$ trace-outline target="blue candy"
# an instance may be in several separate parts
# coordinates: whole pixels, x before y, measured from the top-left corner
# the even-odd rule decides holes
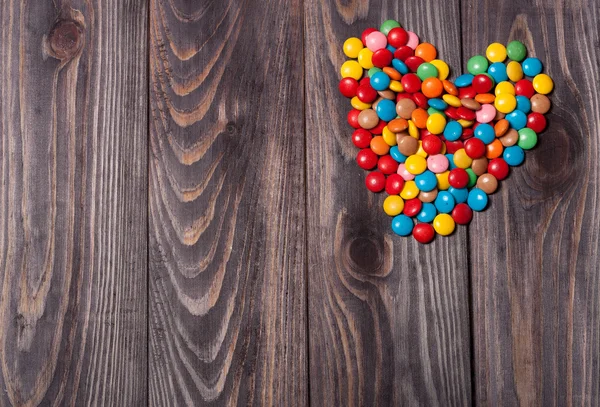
[[[482,123],[477,126],[474,132],[474,136],[482,141],[487,145],[493,142],[495,138],[494,128],[490,125],[486,123]]]
[[[475,76],[469,73],[470,74],[463,74],[456,78],[455,82],[455,86],[460,87],[465,87],[471,85],[474,77]]]
[[[449,165],[448,170],[451,170],[458,167],[456,165],[454,162],[453,158],[453,154],[447,153],[449,154],[445,154],[445,155],[449,162]]]
[[[376,107],[376,112],[380,119],[387,122],[395,119],[397,115],[396,110],[396,104],[391,100],[383,99],[379,101]]]
[[[462,126],[456,121],[451,121],[446,124],[446,126],[443,132],[444,137],[449,141],[455,141],[459,139],[461,137],[463,130]]]
[[[541,61],[537,58],[533,57],[529,57],[522,62],[522,70],[526,76],[533,77],[541,73],[543,66]]]
[[[482,190],[478,188],[473,188],[468,195],[467,203],[470,208],[474,211],[482,211],[487,205],[488,201],[488,197],[486,193]]]
[[[516,146],[511,146],[506,148],[503,152],[503,158],[509,166],[517,166],[523,163],[525,156],[524,150],[520,146],[514,145]]]
[[[505,118],[510,124],[513,129],[519,130],[525,127],[527,123],[527,117],[523,111],[517,109],[512,112],[506,115]]]
[[[448,106],[446,102],[441,99],[437,98],[433,98],[428,101],[429,106],[439,111],[444,111]]]
[[[468,195],[469,192],[467,188],[455,188],[451,186],[447,189],[453,196],[457,204],[459,203],[463,203],[467,201]]]
[[[488,67],[488,74],[492,77],[496,84],[497,83],[508,80],[508,77],[505,64],[500,62],[495,62]]]
[[[421,211],[417,216],[417,219],[422,222],[428,223],[432,222],[437,214],[437,211],[434,204],[430,203],[423,203]]]
[[[516,109],[521,111],[528,114],[531,109],[531,103],[529,99],[525,96],[519,95],[517,96],[516,97],[517,105]]]
[[[400,152],[397,146],[394,146],[390,148],[390,154],[393,159],[399,163],[403,163],[406,161],[407,157]]]
[[[390,78],[386,73],[382,72],[375,72],[370,78],[370,83],[373,88],[378,91],[382,91],[387,89],[389,86],[390,82]]]
[[[437,178],[434,173],[429,170],[427,170],[420,174],[415,177],[415,182],[417,186],[420,191],[429,192],[436,188],[437,184]]]
[[[401,236],[406,236],[410,235],[414,226],[413,220],[409,217],[405,215],[401,214],[396,216],[392,220],[392,228],[393,232]]]
[[[402,61],[398,59],[393,59],[392,62],[392,66],[403,75],[408,73],[410,71],[409,70],[406,64]]]
[[[453,196],[450,192],[446,191],[440,191],[437,196],[434,202],[435,206],[440,213],[448,213],[452,212],[452,211],[455,206],[455,200]]]

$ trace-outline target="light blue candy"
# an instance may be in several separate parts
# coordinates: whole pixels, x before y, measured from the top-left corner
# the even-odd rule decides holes
[[[463,74],[456,78],[455,82],[455,86],[460,87],[465,87],[471,85],[474,77],[474,75],[469,73],[470,74]]]
[[[434,202],[436,209],[441,213],[450,213],[455,206],[455,200],[453,196],[450,192],[446,191],[440,191],[437,196]]]
[[[396,111],[396,107],[395,103],[391,100],[386,99],[382,99],[376,106],[376,110],[377,114],[381,120],[386,121],[390,121],[396,118],[397,114]]]
[[[444,111],[448,106],[446,102],[441,99],[437,98],[432,98],[434,99],[429,99],[428,102],[429,106],[439,111]]]
[[[541,61],[537,58],[533,57],[530,57],[525,59],[522,63],[522,68],[523,72],[526,76],[533,77],[541,73],[543,66]]]
[[[408,73],[409,71],[408,67],[407,66],[404,62],[396,58],[392,60],[392,66],[403,75]]]
[[[394,53],[396,50],[397,49],[392,46],[388,44],[386,48],[391,52]]]
[[[517,96],[516,97],[517,105],[516,109],[521,111],[525,113],[529,113],[531,109],[531,103],[529,99],[525,96],[519,95]]]
[[[399,163],[403,163],[406,161],[407,157],[400,152],[397,146],[394,146],[390,148],[390,154],[393,159]]]
[[[523,163],[525,156],[524,150],[520,146],[514,145],[516,146],[511,146],[504,149],[503,154],[503,158],[509,166],[517,166]]]
[[[445,138],[449,141],[455,141],[459,139],[461,137],[463,130],[462,126],[456,121],[451,121],[446,124],[446,125],[443,132]]]
[[[382,72],[375,72],[370,78],[370,83],[373,88],[378,91],[382,91],[387,89],[389,86],[390,82],[390,78],[386,73]]]
[[[447,189],[453,196],[457,204],[466,202],[468,197],[468,192],[469,192],[467,188],[455,188],[451,186]]]
[[[414,226],[413,220],[409,217],[403,214],[395,216],[392,220],[392,228],[393,232],[401,236],[406,236],[410,235]]]
[[[458,167],[456,165],[455,163],[454,165],[453,154],[447,153],[445,155],[448,160],[449,164],[448,170],[451,170]]]
[[[420,174],[415,177],[415,182],[419,190],[422,191],[429,192],[436,188],[437,184],[437,178],[434,173],[429,170],[427,170]]]
[[[517,130],[519,130],[525,127],[527,123],[527,117],[523,111],[517,109],[510,113],[505,116],[505,119],[510,123],[511,127]]]
[[[434,204],[430,203],[423,203],[421,211],[417,216],[417,219],[421,222],[429,223],[432,222],[437,214],[437,211]]]
[[[493,142],[495,138],[494,128],[490,125],[486,123],[482,123],[477,126],[474,132],[474,136],[479,139],[485,144],[489,144]]]
[[[482,211],[487,205],[488,201],[488,197],[486,193],[482,190],[478,188],[473,188],[468,195],[467,203],[470,208],[474,211]]]
[[[492,77],[496,84],[497,83],[508,80],[508,77],[505,64],[501,62],[495,62],[488,67],[488,74]]]

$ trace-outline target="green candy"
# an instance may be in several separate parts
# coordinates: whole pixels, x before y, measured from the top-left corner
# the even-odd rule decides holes
[[[438,75],[438,69],[432,64],[427,62],[420,64],[417,70],[417,75],[422,81],[428,78],[433,77],[437,77]]]
[[[397,27],[401,27],[401,26],[397,21],[393,20],[386,20],[381,24],[380,28],[380,32],[387,36],[390,30]]]
[[[538,140],[537,135],[535,131],[529,128],[523,128],[518,131],[519,139],[517,145],[524,150],[529,150],[536,146]]]
[[[515,40],[510,42],[507,46],[507,54],[510,59],[515,61],[520,62],[524,60],[526,56],[526,48],[524,44],[519,41]]]
[[[478,177],[471,168],[467,168],[466,171],[467,172],[469,177],[469,181],[467,185],[467,188],[471,188],[476,185]]]
[[[373,67],[368,70],[368,76],[369,78],[373,75],[378,72],[382,72],[382,69],[381,69],[377,67]]]
[[[430,116],[435,113],[439,113],[440,114],[446,119],[447,119],[446,114],[442,111],[440,111],[432,107],[429,107],[427,111],[428,115]]]
[[[486,72],[488,68],[488,61],[486,57],[479,55],[477,55],[472,57],[468,60],[467,67],[468,72],[474,75],[480,74]]]

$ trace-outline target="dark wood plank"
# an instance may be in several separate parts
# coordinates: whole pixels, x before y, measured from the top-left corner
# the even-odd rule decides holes
[[[147,397],[146,381],[147,177],[147,9],[145,1],[6,1],[0,3],[0,131],[0,268],[2,272],[0,306],[0,405],[31,406],[40,405],[142,405]]]
[[[368,26],[378,26],[385,19],[394,18],[426,40],[432,42],[441,52],[441,57],[454,67],[460,65],[459,1],[441,3],[430,1],[375,1],[349,5],[334,1],[306,1],[305,39],[307,154],[310,360],[311,400],[313,405],[469,405],[471,397],[468,294],[467,235],[465,227],[449,238],[438,238],[430,245],[421,245],[412,239],[392,235],[390,221],[381,208],[384,196],[369,193],[364,186],[364,173],[354,162],[356,151],[351,141],[351,130],[345,119],[350,103],[338,94],[339,68],[344,60],[341,43],[349,36],[358,36]],[[442,14],[456,18],[441,18]]]
[[[150,405],[305,405],[307,401],[305,247],[304,216],[305,212],[302,43],[302,12],[300,0],[200,2],[173,0],[151,0],[151,59],[150,260]]]
[[[524,42],[532,54],[540,58],[557,85],[552,95],[553,107],[548,117],[549,129],[540,136],[539,145],[527,155],[525,164],[514,171],[491,200],[491,208],[476,217],[471,229],[470,250],[473,267],[473,311],[476,403],[483,405],[598,405],[600,401],[600,305],[599,245],[600,215],[597,203],[599,199],[600,120],[598,26],[600,22],[598,5],[596,1],[517,3],[463,0],[464,57],[484,52],[488,43],[518,39]]]

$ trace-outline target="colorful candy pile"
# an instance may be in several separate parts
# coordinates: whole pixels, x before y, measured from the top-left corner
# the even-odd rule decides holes
[[[403,237],[411,234],[421,243],[429,243],[437,233],[444,236],[453,233],[456,224],[464,225],[470,223],[474,211],[482,211],[488,205],[488,195],[496,191],[499,182],[508,176],[510,167],[522,164],[525,157],[524,151],[535,147],[540,132],[546,127],[545,113],[551,108],[547,94],[553,90],[553,80],[542,72],[542,61],[533,57],[526,58],[526,48],[520,41],[512,41],[506,47],[499,43],[489,44],[485,56],[478,55],[468,59],[468,73],[457,77],[454,83],[448,80],[449,66],[437,57],[437,49],[430,43],[420,43],[416,34],[402,28],[396,20],[386,20],[379,29],[367,28],[360,38],[349,38],[344,42],[343,51],[350,59],[341,66],[340,92],[351,100],[352,109],[348,115],[348,122],[355,130],[352,136],[353,142],[359,149],[356,160],[360,167],[370,171],[366,178],[366,187],[373,192],[385,191],[389,194],[382,205],[385,213],[393,217],[392,230]]]

